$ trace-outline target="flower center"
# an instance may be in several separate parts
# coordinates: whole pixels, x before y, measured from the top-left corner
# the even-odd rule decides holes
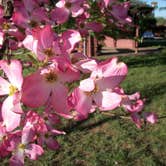
[[[70,2],[66,2],[65,7],[69,9],[71,8],[72,4]]]
[[[26,145],[21,143],[18,145],[19,150],[20,149],[23,149],[23,151],[26,147]]]
[[[46,81],[50,83],[52,83],[56,82],[57,78],[57,76],[55,72],[51,71],[50,73],[46,73],[45,76]]]
[[[51,49],[53,48],[48,48],[44,50],[44,55],[45,53],[48,57],[52,57],[54,54],[53,50]]]
[[[4,22],[2,26],[3,29],[5,30],[9,30],[10,26],[10,24],[6,22]]]
[[[83,24],[82,22],[80,25],[80,29],[81,27],[83,29],[85,26],[84,22]]]
[[[17,87],[16,87],[12,85],[10,85],[9,90],[9,96],[15,95],[13,94],[16,93],[18,91]]]
[[[95,94],[99,91],[99,87],[95,84],[95,88],[91,91],[90,92],[86,92],[84,93],[88,96],[91,96]]]
[[[29,20],[29,25],[32,27],[36,27],[38,24],[36,21],[32,20],[30,22]]]
[[[1,136],[0,137],[0,142],[5,141],[3,140],[7,139],[7,136],[5,135]]]

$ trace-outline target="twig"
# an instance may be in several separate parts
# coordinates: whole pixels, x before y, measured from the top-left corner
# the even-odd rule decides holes
[[[102,114],[107,115],[113,117],[117,117],[123,119],[129,119],[127,120],[131,119],[130,116],[119,115],[113,114],[115,113],[105,112],[101,112]]]

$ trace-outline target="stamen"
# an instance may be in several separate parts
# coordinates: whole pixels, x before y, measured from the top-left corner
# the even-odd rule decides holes
[[[65,5],[66,8],[70,9],[72,5],[70,2],[67,2]]]
[[[54,54],[53,50],[51,49],[53,48],[48,48],[43,51],[48,57],[52,57]]]
[[[88,96],[91,96],[95,94],[99,91],[99,87],[95,84],[95,88],[91,91],[90,92],[86,92],[84,93]]]
[[[19,150],[20,149],[23,149],[23,151],[26,147],[26,145],[21,143],[18,145]]]
[[[50,83],[53,83],[57,81],[57,76],[55,72],[53,71],[49,72],[51,73],[46,73],[45,76],[46,81]]]
[[[17,87],[16,87],[12,85],[10,85],[9,90],[9,96],[15,95],[13,94],[16,93],[18,91]]]

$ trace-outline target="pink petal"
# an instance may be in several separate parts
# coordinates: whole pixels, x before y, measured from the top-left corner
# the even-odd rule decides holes
[[[95,22],[90,22],[88,23],[87,23],[86,27],[89,29],[94,31],[95,32],[101,32],[103,29],[103,25],[101,23]]]
[[[33,10],[34,9],[38,7],[38,5],[34,0],[30,0],[26,1],[28,0],[23,0],[24,5],[27,11],[28,12],[32,12]]]
[[[73,106],[73,110],[74,108],[76,112],[76,115],[74,117],[75,120],[82,120],[86,119],[91,111],[92,105],[92,100],[91,96],[87,96],[89,95],[87,94],[80,89],[78,88],[76,88],[73,92],[70,99],[70,100],[74,101],[72,102]]]
[[[4,32],[0,32],[0,49],[2,47],[4,40]]]
[[[120,105],[121,100],[121,96],[116,93],[107,91],[104,91],[100,92],[94,95],[94,99],[96,103],[97,106],[103,111],[112,110],[116,108]]]
[[[93,79],[89,78],[84,80],[83,79],[80,83],[80,86],[79,87],[82,91],[89,92],[93,91],[95,87],[95,84]]]
[[[21,90],[21,88],[23,80],[22,71],[22,67],[21,63],[17,60],[11,60],[10,64],[8,64],[8,62],[4,60],[3,60],[1,61],[0,62],[0,66],[3,70],[7,76],[12,85],[16,86],[19,89],[17,90]]]
[[[12,131],[13,130],[20,125],[21,115],[14,112],[15,108],[16,109],[15,105],[13,105],[13,96],[8,96],[4,101],[2,105],[2,114],[3,122],[6,127],[7,132],[8,131]]]
[[[75,66],[84,73],[89,73],[93,71],[97,68],[97,64],[96,60],[92,59],[83,59],[85,60],[81,60],[76,63]]]
[[[56,3],[56,7],[60,8],[65,7],[66,2],[64,1],[66,0],[60,0]]]
[[[103,0],[106,8],[107,7],[108,7],[109,4],[111,0]]]
[[[41,47],[45,49],[50,48],[52,45],[54,38],[54,34],[52,30],[50,25],[46,25],[40,32],[39,39],[39,44],[38,42],[39,47]]]
[[[73,3],[74,5],[71,7],[72,17],[78,17],[79,15],[83,14],[84,11],[84,8],[82,8],[80,4],[77,4],[75,2]],[[74,3],[75,3],[75,4]]]
[[[138,128],[141,128],[141,123],[142,125],[141,119],[138,113],[132,113],[131,116],[132,120]]]
[[[140,99],[140,93],[138,92],[135,93],[131,95],[128,95],[129,99],[132,100],[136,100]]]
[[[27,144],[27,149],[25,149],[25,154],[32,160],[37,160],[37,157],[43,154],[44,152],[43,148],[40,146],[36,144],[29,144],[28,146]]]
[[[78,80],[80,77],[80,72],[72,66],[72,64],[64,57],[58,57],[54,58],[54,65],[58,67],[57,68],[56,71],[57,69],[58,80],[63,83],[67,82],[71,82],[75,80]]]
[[[56,8],[52,10],[51,13],[51,19],[57,23],[58,24],[62,24],[66,22],[68,20],[69,16],[69,10],[65,8]]]
[[[20,11],[15,11],[13,14],[12,19],[15,24],[24,28],[28,27],[27,26],[27,22],[28,16],[26,12],[23,12],[23,13]]]
[[[72,116],[69,111],[68,104],[67,106],[67,101],[68,89],[63,85],[59,83],[56,83],[56,85],[53,90],[52,93],[52,94],[51,98],[53,107],[55,110],[55,111],[57,114],[62,116],[66,118],[72,118]]]
[[[22,149],[18,149],[10,159],[10,166],[24,166],[24,150]]]
[[[104,90],[107,89],[113,89],[118,86],[123,81],[127,74],[128,70],[127,71],[127,66],[123,63],[117,63],[117,58],[112,58],[111,60],[107,60],[103,62],[100,63],[98,69],[97,67],[96,71],[92,72],[91,77],[94,78],[98,78],[98,80],[96,81],[100,88]]]
[[[35,37],[31,35],[27,35],[23,41],[22,44],[23,42],[24,47],[28,49],[34,53],[37,54],[37,48],[38,40],[34,38]]]
[[[24,79],[24,81],[22,89],[22,99],[21,99],[24,104],[28,106],[33,108],[41,106],[45,104],[48,99],[51,92],[51,88],[44,79],[42,75],[41,76],[40,71],[38,71],[28,76]]]
[[[71,52],[74,48],[77,43],[81,41],[81,36],[79,32],[75,30],[68,30],[64,32],[63,32],[62,36],[63,42],[63,47],[68,53],[72,53]]]
[[[46,141],[46,143],[47,147],[52,150],[56,150],[60,148],[60,146],[58,142],[54,139],[51,137],[50,137],[44,141]]]
[[[28,121],[24,127],[23,126],[21,141],[23,144],[28,144],[33,141],[34,137],[36,133],[35,133],[33,124],[32,124],[29,122]]]
[[[152,123],[150,124],[155,124],[158,120],[158,118],[156,114],[154,113],[149,112],[145,112],[143,115],[143,116],[147,122]]]
[[[10,85],[8,81],[7,81],[1,77],[0,78],[0,95],[4,95],[9,94],[9,89]]]

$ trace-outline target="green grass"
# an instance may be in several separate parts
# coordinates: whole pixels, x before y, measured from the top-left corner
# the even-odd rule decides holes
[[[146,125],[141,129],[137,129],[135,125],[130,120],[120,119],[118,115],[122,113],[120,109],[113,111],[118,116],[112,117],[106,115],[100,114],[97,112],[90,116],[88,120],[81,122],[70,122],[65,124],[63,128],[67,134],[64,136],[58,136],[57,139],[61,145],[61,148],[57,151],[52,151],[48,150],[39,160],[34,162],[27,160],[25,165],[30,166],[96,166],[147,166],[166,166],[166,50],[159,53],[151,55],[127,57],[120,57],[120,60],[122,60],[128,64],[129,70],[128,76],[122,85],[128,94],[131,94],[137,91],[141,92],[143,98],[146,98],[146,102],[145,111],[154,112],[159,115],[159,122],[155,125]],[[3,165],[5,165],[5,160]]]

